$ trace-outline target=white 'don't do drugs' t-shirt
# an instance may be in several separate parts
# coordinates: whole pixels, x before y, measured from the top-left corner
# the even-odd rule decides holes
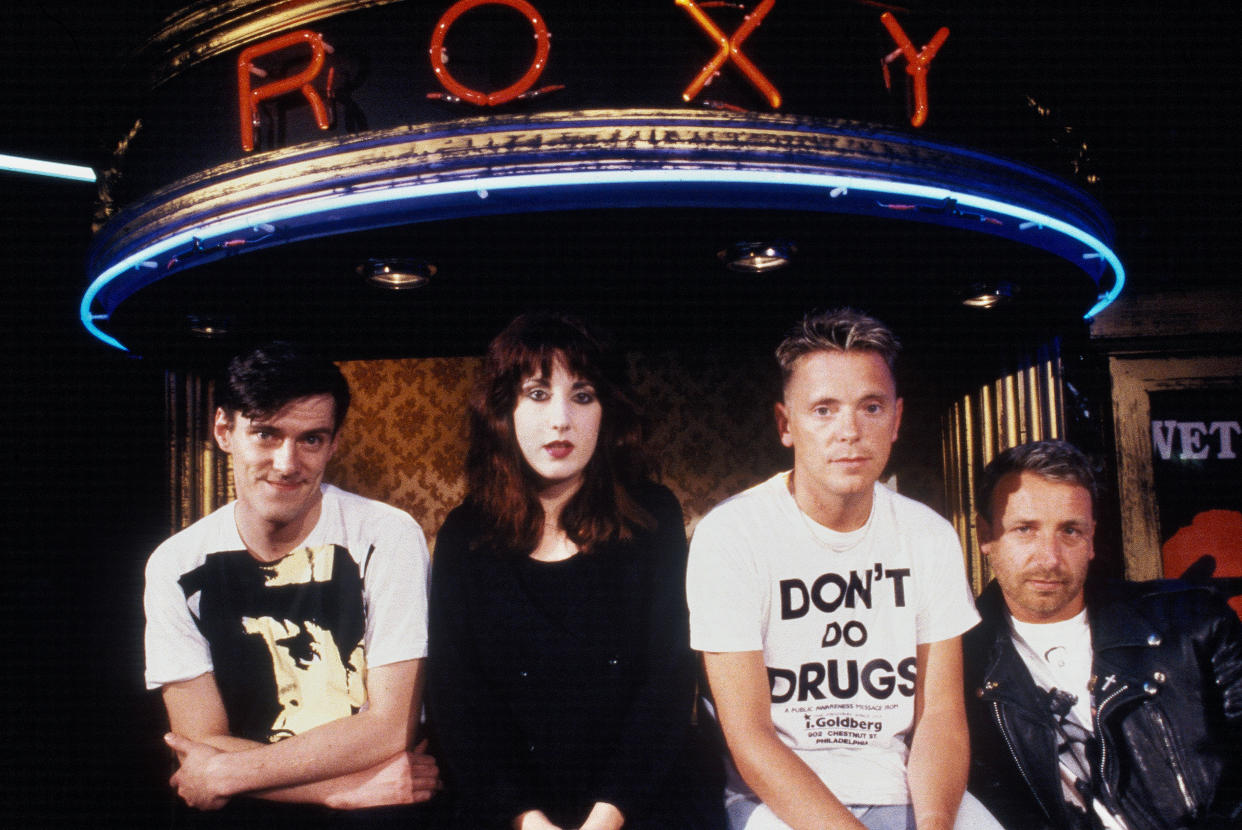
[[[789,488],[787,471],[725,501],[698,523],[691,545],[687,584],[693,648],[716,652],[762,651],[769,678],[772,720],[779,735],[844,804],[908,804],[906,737],[913,724],[917,645],[957,637],[979,621],[966,580],[961,546],[951,525],[929,508],[877,484],[871,516],[863,528],[843,535],[815,523],[797,507]],[[731,769],[730,790],[746,791],[739,777]]]

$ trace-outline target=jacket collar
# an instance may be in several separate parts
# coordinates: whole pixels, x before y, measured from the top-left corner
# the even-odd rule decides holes
[[[1131,594],[1126,591],[1125,583],[1105,582],[1088,590],[1086,598],[1088,621],[1092,634],[1094,673],[1108,679],[1109,688],[1116,688],[1123,684],[1138,686],[1142,680],[1132,675],[1130,661],[1113,650],[1129,648],[1146,648],[1161,644],[1165,635],[1151,621],[1136,611]],[[998,583],[994,579],[979,597],[977,606],[983,621],[981,633],[986,632],[989,649],[987,668],[981,680],[984,694],[1003,696],[1027,705],[1042,706],[1041,700],[1026,693],[1035,687],[1032,683],[1013,683],[1014,678],[1030,679],[1029,671],[1013,644],[1005,601]]]
[[[999,585],[993,580],[976,601],[982,619],[980,631],[988,648],[986,667],[980,679],[980,687],[976,693],[982,698],[1002,698],[1029,709],[1043,711],[1046,707],[1045,700],[1031,678],[1029,670],[1014,646],[1010,632],[1006,607]]]
[[[1163,639],[1165,634],[1148,619],[1135,610],[1135,606],[1125,588],[1125,583],[1107,581],[1088,588],[1086,595],[1088,622],[1092,632],[1093,650],[1098,651],[1114,648],[1145,647]],[[978,598],[977,606],[990,639],[995,641],[1008,640],[1010,634],[1007,609],[999,584],[993,579]]]
[[[1146,647],[1159,644],[1166,635],[1148,619],[1136,611],[1134,604],[1126,594],[1122,583],[1106,582],[1088,591],[1086,602],[1094,649],[1097,653],[1115,648]]]

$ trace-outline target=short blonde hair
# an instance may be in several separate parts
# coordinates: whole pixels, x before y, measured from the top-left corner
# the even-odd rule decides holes
[[[849,307],[835,310],[808,314],[790,332],[777,348],[775,354],[781,370],[782,389],[788,384],[795,362],[805,355],[821,351],[865,351],[880,354],[892,372],[901,344],[888,326],[873,318]]]

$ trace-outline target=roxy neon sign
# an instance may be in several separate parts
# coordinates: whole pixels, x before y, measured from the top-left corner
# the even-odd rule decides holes
[[[433,75],[448,94],[474,106],[497,106],[528,94],[545,69],[550,51],[550,34],[540,12],[529,0],[456,0],[436,22],[428,48]],[[241,147],[248,153],[255,148],[255,131],[261,124],[259,105],[262,101],[296,93],[305,97],[319,130],[328,130],[332,124],[329,113],[313,82],[320,76],[332,49],[320,33],[304,29],[280,35],[244,49],[237,58],[237,74]],[[448,32],[463,14],[478,7],[490,5],[508,7],[522,14],[533,30],[536,51],[522,76],[510,86],[491,91],[472,88],[454,78],[448,68],[443,46]],[[782,104],[780,91],[742,49],[744,43],[776,7],[776,0],[761,0],[732,34],[726,34],[703,9],[725,4],[716,0],[673,0],[719,48],[680,95],[685,102],[693,101],[727,64],[734,66],[774,110]],[[889,83],[888,64],[904,59],[911,86],[910,124],[921,127],[928,117],[929,103],[927,76],[933,59],[950,34],[943,26],[923,48],[916,48],[891,12],[884,12],[879,19],[897,47],[881,61],[885,82]],[[309,63],[291,76],[254,86],[252,76],[263,78],[266,74],[256,63],[257,58],[294,49],[309,50]]]

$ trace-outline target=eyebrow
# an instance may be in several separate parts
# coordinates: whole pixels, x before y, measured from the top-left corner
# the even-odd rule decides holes
[[[288,430],[282,428],[268,422],[259,422],[251,421],[247,428],[248,432],[265,431],[283,435],[288,434]],[[331,436],[335,431],[331,426],[324,426],[322,427],[317,427],[296,433],[298,437],[313,435]]]
[[[894,397],[890,398],[887,393],[877,392],[867,392],[855,399],[859,403],[874,401],[888,402],[897,399]],[[815,406],[826,404],[841,404],[846,402],[841,398],[829,396],[825,396],[820,398],[813,400],[810,405]]]
[[[545,376],[531,376],[522,382],[522,388],[530,385],[543,386],[549,386],[551,383],[551,379]],[[592,381],[580,378],[571,385],[573,389],[588,387],[594,388],[595,384]]]

